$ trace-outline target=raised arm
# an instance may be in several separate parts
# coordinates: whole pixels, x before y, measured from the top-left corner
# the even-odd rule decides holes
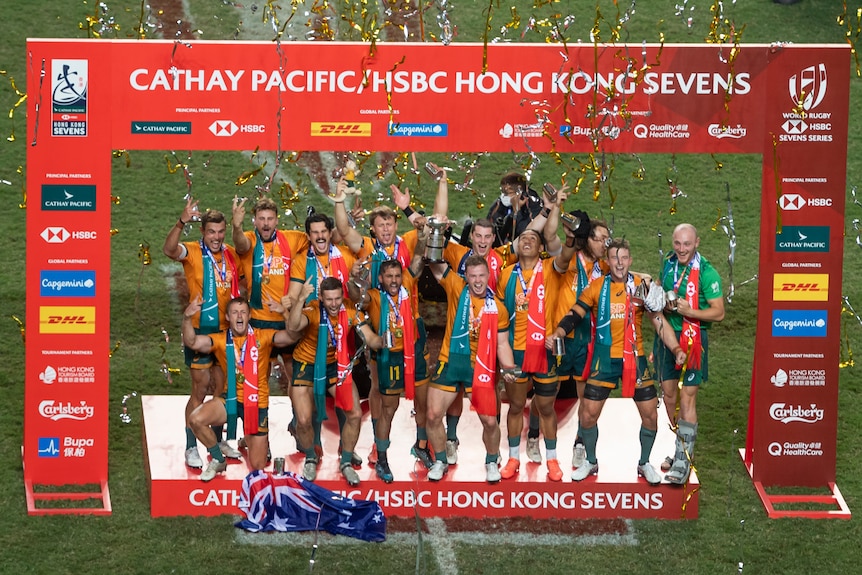
[[[308,278],[301,286],[298,296],[296,298],[291,297],[290,310],[286,322],[286,327],[289,331],[296,332],[302,332],[308,324],[308,319],[302,312],[306,298],[314,291],[314,287],[312,283],[312,278]]]
[[[243,225],[245,214],[245,208],[244,206],[246,199],[235,196],[233,200],[232,209],[232,240],[236,251],[238,255],[243,255],[251,249],[251,242],[245,234],[243,230]]]
[[[180,237],[185,225],[191,222],[197,211],[198,200],[189,197],[185,207],[179,219],[168,233],[163,246],[163,253],[168,257],[173,260],[179,261],[185,256],[185,249],[180,243]]]
[[[345,205],[345,201],[347,196],[347,183],[346,179],[342,177],[338,181],[334,198],[334,209],[335,223],[337,230],[343,241],[349,248],[352,252],[356,253],[361,249],[363,242],[362,236],[351,226]]]
[[[212,348],[212,339],[207,335],[197,335],[192,324],[192,318],[201,311],[201,299],[198,297],[188,305],[183,314],[182,329],[182,337],[184,346],[194,350],[205,354],[210,352]]]

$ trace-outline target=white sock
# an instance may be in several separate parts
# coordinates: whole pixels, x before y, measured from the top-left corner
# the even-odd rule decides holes
[[[517,446],[510,446],[509,449],[509,457],[515,459],[519,459],[520,451],[520,447],[519,445]]]
[[[550,460],[553,459],[557,459],[556,449],[547,449],[546,447],[546,459]]]

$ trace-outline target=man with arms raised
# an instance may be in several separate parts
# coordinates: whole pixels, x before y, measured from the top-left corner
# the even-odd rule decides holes
[[[189,293],[189,301],[201,300],[201,306],[192,319],[192,325],[196,333],[206,335],[227,329],[226,306],[230,299],[239,295],[239,274],[236,254],[232,248],[224,244],[226,220],[222,212],[215,210],[207,210],[201,218],[201,237],[199,241],[179,242],[185,226],[199,216],[198,201],[190,197],[177,223],[172,227],[165,240],[163,252],[167,257],[182,263]],[[185,409],[186,433],[185,463],[192,468],[203,468],[203,462],[198,451],[195,435],[189,424],[189,417],[196,408],[201,405],[210,389],[215,393],[220,393],[224,385],[223,372],[213,365],[213,356],[208,353],[201,353],[187,347],[184,351],[186,365],[190,368],[192,391]],[[221,440],[221,429],[217,433],[220,447],[227,457],[238,458],[242,455],[227,442]]]
[[[268,370],[271,348],[291,344],[295,339],[284,330],[256,329],[249,326],[250,309],[247,301],[241,296],[230,300],[227,306],[226,318],[229,324],[228,329],[206,335],[197,334],[191,319],[201,312],[201,302],[198,297],[186,308],[183,318],[183,342],[186,347],[200,353],[214,353],[225,376],[228,391],[198,406],[190,415],[190,424],[197,437],[209,451],[212,459],[201,475],[201,480],[207,482],[226,469],[226,463],[210,426],[228,424],[228,435],[230,439],[236,432],[237,418],[243,419],[244,438],[248,449],[249,464],[252,470],[263,469],[266,464],[268,448],[268,419],[269,383]],[[270,311],[284,316],[286,297],[282,297],[283,302],[270,304]]]
[[[584,463],[573,471],[572,480],[580,481],[599,472],[596,451],[598,436],[597,422],[609,393],[622,382],[622,396],[634,398],[641,420],[640,437],[641,454],[637,466],[637,475],[652,485],[658,485],[662,479],[648,461],[657,432],[657,392],[643,351],[641,327],[645,305],[649,311],[648,315],[657,329],[664,324],[661,314],[663,295],[657,285],[652,286],[645,302],[642,295],[644,288],[637,289],[642,280],[629,272],[632,260],[627,239],[612,240],[608,248],[610,271],[603,279],[594,281],[583,290],[577,302],[558,324],[553,337],[564,337],[579,325],[587,313],[594,312],[596,319],[595,346],[589,375],[582,398],[583,406],[579,414],[579,435],[584,441],[586,456]],[[684,355],[669,330],[665,329],[658,333],[680,359]],[[551,348],[553,339],[548,337],[546,347]]]
[[[443,416],[461,391],[469,394],[483,427],[483,440],[486,450],[486,479],[490,484],[500,481],[499,458],[500,430],[497,418],[498,402],[496,383],[496,364],[502,365],[506,382],[514,381],[515,366],[508,336],[509,319],[507,309],[488,287],[489,270],[486,260],[480,256],[472,256],[466,263],[466,280],[457,275],[444,263],[431,264],[432,271],[447,293],[447,325],[436,368],[433,373],[428,392],[428,428],[429,440],[434,447],[436,460],[429,471],[428,480],[438,481],[449,471],[445,447],[446,433],[443,426]]]
[[[417,230],[410,230],[402,236],[397,235],[397,225],[396,214],[390,207],[382,205],[372,209],[368,217],[371,232],[371,236],[363,236],[350,225],[345,203],[350,188],[346,179],[342,177],[337,184],[334,205],[335,222],[337,231],[358,260],[368,261],[370,268],[370,278],[375,282],[379,277],[382,263],[391,260],[398,261],[403,271],[410,267],[417,250]],[[382,414],[382,398],[380,393],[377,370],[372,365],[371,372],[372,383],[368,399],[373,431],[376,437],[377,424]],[[416,339],[417,349],[421,349],[424,358],[427,335],[424,322],[417,312],[416,329]],[[416,425],[424,430],[425,394],[424,389],[414,397],[416,412],[424,414],[416,417]],[[405,276],[405,284],[410,294],[412,308],[418,311],[418,295],[417,282]],[[379,447],[376,442],[369,459],[369,463],[375,463]],[[429,467],[431,463],[422,458],[423,453],[415,445],[412,451]],[[421,272],[421,257],[424,250],[424,244],[419,252],[420,260],[417,276]]]
[[[672,460],[668,458],[662,467],[667,469],[666,479],[671,483],[684,484],[688,478],[698,427],[696,401],[699,385],[708,379],[708,334],[711,323],[723,320],[725,313],[721,277],[712,265],[698,251],[700,239],[694,226],[683,222],[675,228],[673,234],[673,251],[666,260],[661,275],[663,290],[677,294],[676,302],[668,303],[665,313],[670,326],[686,354],[683,362],[657,339],[654,346],[657,368],[663,391],[663,400],[669,418],[677,433],[675,453]],[[679,404],[678,417],[675,411]]]

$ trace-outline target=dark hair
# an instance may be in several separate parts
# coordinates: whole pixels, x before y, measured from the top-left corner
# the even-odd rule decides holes
[[[473,231],[477,227],[489,228],[494,231],[495,225],[490,219],[486,218],[481,218],[473,221]]]
[[[312,223],[320,222],[324,222],[326,226],[327,230],[332,231],[333,227],[333,222],[331,218],[325,214],[319,212],[315,212],[305,219],[305,228],[306,234],[310,234],[310,228]]]
[[[509,186],[513,186],[517,188],[519,193],[527,192],[527,179],[523,174],[515,172],[511,172],[506,174],[501,178],[500,183],[501,188]]]
[[[627,239],[623,238],[614,238],[609,242],[607,249],[609,251],[612,249],[624,249],[630,253],[631,251],[630,245]]]
[[[319,286],[319,290],[322,294],[323,291],[339,290],[343,290],[343,285],[341,281],[337,278],[333,276],[330,276],[325,278],[320,282]]]
[[[381,262],[379,268],[379,275],[383,275],[389,268],[397,268],[403,271],[403,268],[400,262],[396,259],[388,259]]]
[[[226,219],[224,213],[218,210],[211,209],[204,212],[201,218],[201,229],[205,228],[208,223],[219,223],[226,222]]]

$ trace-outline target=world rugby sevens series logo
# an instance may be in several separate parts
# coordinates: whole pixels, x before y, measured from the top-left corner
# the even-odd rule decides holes
[[[817,65],[805,68],[798,73],[789,78],[789,94],[791,99],[795,106],[801,105],[805,111],[810,111],[816,108],[822,101],[825,96],[827,89],[827,73],[825,64],[821,63]]]

